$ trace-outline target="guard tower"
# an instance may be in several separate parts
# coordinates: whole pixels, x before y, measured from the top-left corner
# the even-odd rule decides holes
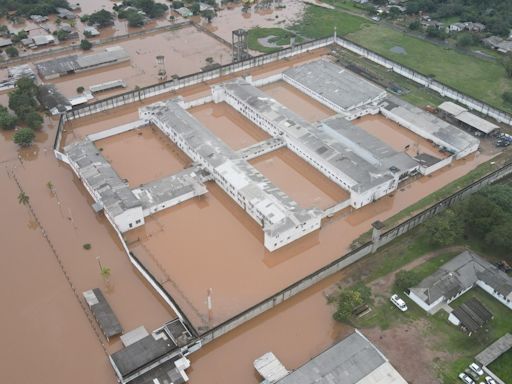
[[[247,38],[248,34],[247,30],[242,29],[238,29],[233,31],[232,32],[233,62],[236,62],[244,60],[250,57],[248,50]]]
[[[160,55],[156,57],[158,68],[158,76],[160,81],[165,81],[167,78],[165,66],[165,57]]]

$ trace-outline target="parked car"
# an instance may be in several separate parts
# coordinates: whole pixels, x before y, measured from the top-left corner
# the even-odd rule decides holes
[[[471,363],[469,366],[470,369],[478,375],[481,376],[485,373],[484,372],[481,367],[477,364],[475,363]]]
[[[480,376],[475,372],[472,370],[468,368],[467,367],[464,371],[464,373],[471,377],[472,379],[476,381],[478,380]]]
[[[395,294],[391,296],[390,301],[403,312],[407,311],[408,308],[405,302],[396,294]]]
[[[488,376],[486,376],[485,379],[486,384],[497,384],[497,383],[492,377]]]
[[[468,376],[468,375],[464,373],[460,373],[458,376],[464,383],[469,384],[475,384],[472,378]]]

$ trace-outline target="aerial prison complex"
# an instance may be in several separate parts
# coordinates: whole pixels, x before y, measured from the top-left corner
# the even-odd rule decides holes
[[[132,190],[117,174],[96,148],[91,138],[67,146],[65,159],[71,166],[94,198],[96,211],[103,210],[113,225],[121,232],[143,225],[146,216],[207,192],[205,182],[214,181],[263,228],[265,247],[272,252],[320,228],[322,219],[348,207],[358,209],[396,190],[399,183],[414,174],[427,175],[477,150],[479,146],[479,140],[462,130],[396,97],[387,94],[384,90],[338,65],[322,59],[293,68],[265,79],[239,78],[212,86],[210,95],[189,103],[179,98],[153,104],[139,109],[139,121],[109,130],[112,135],[150,124],[155,125],[193,161],[192,166],[176,175],[172,175]],[[350,194],[349,198],[325,210],[314,207],[302,207],[251,165],[249,160],[284,146]],[[232,149],[187,111],[189,107],[212,102],[217,103],[225,102],[270,135],[269,139],[238,151]],[[361,116],[380,114],[438,146],[440,157],[418,152],[414,155],[395,149],[351,122]],[[336,115],[311,124],[257,87],[273,81],[284,81],[334,111]]]

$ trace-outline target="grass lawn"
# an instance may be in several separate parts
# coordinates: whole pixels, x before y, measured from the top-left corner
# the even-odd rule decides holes
[[[509,383],[512,382],[512,350],[509,350],[492,363],[489,365],[489,369],[505,382]]]
[[[430,76],[443,83],[499,108],[506,109],[512,112],[512,107],[504,104],[501,96],[503,92],[512,90],[512,80],[506,77],[504,69],[500,64],[486,61],[460,53],[454,50],[438,46],[423,40],[418,39],[381,25],[373,25],[361,29],[348,35],[347,38],[388,58]],[[406,50],[406,54],[394,53],[390,49],[394,47],[401,47]]]
[[[464,302],[472,298],[477,298],[487,308],[493,313],[494,317],[487,325],[475,334],[471,336],[467,336],[460,331],[454,326],[448,323],[447,319],[448,315],[443,311],[441,311],[430,319],[432,326],[431,331],[443,335],[443,340],[437,347],[455,355],[457,358],[452,362],[441,364],[440,371],[440,375],[445,382],[454,382],[457,378],[458,373],[462,372],[473,360],[476,355],[487,347],[496,340],[508,332],[512,332],[512,325],[510,322],[511,311],[505,306],[477,287],[472,289],[449,305],[454,309]],[[505,377],[502,378],[509,382]],[[510,375],[508,378],[512,379]]]
[[[290,44],[290,39],[294,34],[281,28],[261,28],[257,27],[252,29],[248,31],[248,45],[249,49],[256,50],[260,52],[267,53],[275,52],[283,47]],[[269,39],[269,42],[281,46],[279,47],[265,47],[259,43],[258,39],[264,38],[269,36],[273,36],[273,38]],[[304,39],[297,35],[295,41],[297,43],[302,43]]]
[[[363,18],[345,13],[309,5],[306,9],[303,19],[291,28],[298,33],[306,37],[314,39],[321,38],[333,35],[335,26],[339,35],[343,35],[357,31],[364,27],[373,24]]]

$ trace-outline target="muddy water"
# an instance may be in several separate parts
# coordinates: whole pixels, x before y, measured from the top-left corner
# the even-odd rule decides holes
[[[252,160],[251,164],[255,166],[258,170],[303,207],[312,207],[325,209],[339,202],[349,198],[349,194],[340,188],[311,166],[302,159],[286,148],[283,148]]]
[[[285,0],[281,3],[285,5],[285,9],[267,10],[260,12],[255,12],[253,7],[248,14],[242,14],[241,6],[231,5],[219,13],[217,17],[213,19],[211,24],[204,23],[209,29],[226,40],[231,41],[231,35],[232,31],[241,28],[246,29],[250,29],[257,26],[262,27],[284,27],[291,24],[302,16],[304,9],[304,3],[291,0]]]
[[[130,55],[130,62],[101,68],[94,71],[87,71],[79,74],[71,75],[52,80],[67,97],[76,95],[76,89],[80,86],[87,88],[92,85],[112,80],[121,79],[127,83],[127,89],[118,91],[132,90],[136,86],[145,86],[159,82],[159,68],[156,61],[156,56],[161,55],[165,56],[165,67],[169,80],[173,74],[181,76],[198,71],[207,64],[205,59],[211,57],[218,63],[228,63],[231,59],[231,52],[227,47],[216,40],[192,27],[188,27],[179,30],[149,35],[139,38],[112,44],[110,46],[121,45]],[[94,48],[94,52],[100,52],[109,46],[103,46]],[[106,96],[99,94],[100,98]]]
[[[92,201],[69,168],[55,159],[51,150],[55,130],[53,121],[46,119],[44,129],[37,133],[35,145],[20,151],[10,139],[12,132],[0,135],[0,196],[4,203],[0,205],[0,213],[3,218],[9,218],[9,224],[4,220],[0,232],[0,239],[3,249],[0,265],[2,276],[0,280],[0,297],[8,311],[2,314],[1,325],[9,331],[4,336],[5,347],[0,354],[5,368],[0,371],[0,382],[41,382],[114,383],[113,372],[89,323],[48,245],[44,240],[33,217],[29,215],[27,208],[17,203],[18,190],[13,180],[7,176],[6,169],[14,169],[44,228],[61,258],[64,266],[78,294],[95,287],[101,288],[125,330],[130,330],[143,324],[150,331],[175,316],[167,307],[131,265],[110,225],[103,216],[94,214],[90,206]],[[96,257],[100,257],[101,263],[111,269],[110,285],[106,285],[100,275]],[[121,347],[118,337],[108,343],[102,339],[110,353]],[[51,194],[47,186],[48,180],[53,183],[57,195]],[[92,249],[88,251],[83,248],[84,243],[91,243]]]
[[[325,292],[327,288],[345,276],[348,272],[343,272],[325,280],[274,309],[250,321],[219,339],[208,344],[199,351],[191,356],[192,367],[187,371],[191,384],[198,384],[209,383],[215,384],[228,383],[261,383],[261,378],[253,366],[253,361],[267,352],[273,352],[288,370],[295,369],[336,342],[345,337],[353,331],[351,327],[335,322],[332,318],[332,308],[326,304]]]
[[[209,129],[233,149],[237,150],[248,147],[269,137],[270,136],[235,110],[226,103],[208,103],[191,109],[187,111],[195,116],[203,125]]]
[[[283,81],[272,83],[262,87],[262,90],[271,96],[279,102],[305,119],[310,122],[315,122],[334,115],[335,113],[331,110]]]
[[[166,137],[162,134],[160,130],[153,126],[143,128],[130,131],[95,142],[96,146],[102,151],[102,155],[110,162],[120,177],[127,180],[130,186],[134,188],[151,181],[160,179],[171,174],[177,173],[191,164],[191,160],[173,143]]]
[[[348,211],[325,222],[323,228],[277,251],[270,253],[263,247],[261,228],[237,205],[213,183],[208,184],[209,193],[204,197],[189,201],[179,206],[161,212],[147,221],[156,221],[152,225],[127,233],[135,253],[141,252],[158,261],[158,266],[170,277],[166,286],[197,326],[215,325],[258,302],[345,253],[353,239],[370,229],[371,223],[376,220],[384,220],[437,189],[464,174],[489,157],[481,155],[458,161],[452,166],[429,177],[423,178],[403,187],[392,196],[382,198],[375,203],[353,212]],[[206,292],[209,287],[213,289],[214,308],[212,321],[207,323]],[[297,190],[303,186],[296,185]]]
[[[427,140],[381,115],[381,113],[373,116],[366,116],[351,122],[386,143],[394,149],[398,151],[404,151],[414,157],[420,153],[426,153],[439,158],[444,158],[448,155],[440,151],[433,144]],[[408,145],[409,149],[405,150]]]

